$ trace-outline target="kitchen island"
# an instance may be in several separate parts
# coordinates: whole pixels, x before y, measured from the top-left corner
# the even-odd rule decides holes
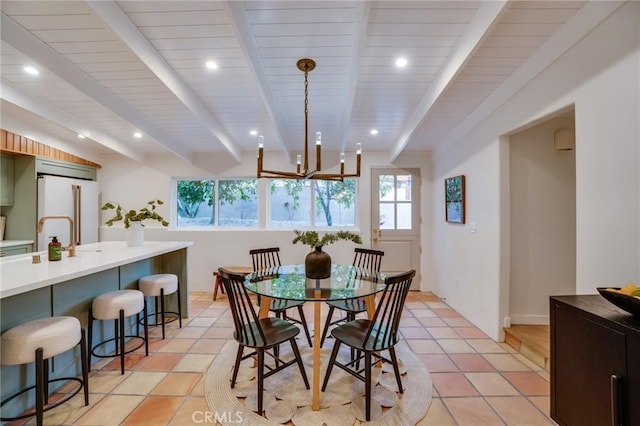
[[[66,315],[76,316],[86,328],[88,309],[96,296],[110,291],[124,289],[136,289],[138,279],[146,275],[161,273],[172,273],[178,276],[180,291],[183,296],[181,301],[183,317],[188,317],[188,291],[187,250],[193,242],[147,241],[140,247],[128,247],[124,241],[107,241],[76,246],[76,256],[68,258],[68,252],[63,252],[61,261],[51,262],[47,260],[47,252],[39,252],[0,258],[0,327],[2,332],[17,325],[28,321],[51,316]],[[1,366],[2,399],[33,382],[33,365],[25,366]],[[79,352],[74,354],[70,352],[55,357],[55,369],[51,374],[53,378],[79,373]],[[106,321],[95,325],[93,330],[95,343],[113,337],[113,322]],[[176,293],[169,297],[168,310],[177,310]],[[40,255],[40,263],[31,263],[35,255]],[[136,325],[133,320],[126,323],[130,329]],[[154,303],[148,303],[151,313]],[[26,407],[30,402],[24,401]]]

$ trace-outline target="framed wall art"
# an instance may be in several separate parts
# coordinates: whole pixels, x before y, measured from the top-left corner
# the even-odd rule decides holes
[[[465,224],[465,176],[462,175],[457,176],[445,179],[445,213],[447,222]]]

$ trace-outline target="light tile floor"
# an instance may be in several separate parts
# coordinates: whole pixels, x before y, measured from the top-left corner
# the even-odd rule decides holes
[[[431,293],[412,292],[408,297],[400,331],[411,348],[430,370],[433,383],[433,400],[427,415],[418,425],[454,425],[524,425],[531,426],[556,424],[549,418],[549,374],[504,343],[496,343]],[[204,375],[215,356],[232,336],[232,319],[227,311],[227,300],[223,294],[213,303],[211,293],[192,293],[189,298],[190,316],[179,329],[176,321],[167,326],[167,338],[163,341],[159,330],[152,330],[149,357],[140,352],[127,355],[125,375],[120,375],[118,359],[104,359],[94,366],[90,378],[90,406],[84,407],[81,395],[45,414],[45,425],[185,425],[206,423],[201,413],[209,411],[204,395]],[[14,422],[10,424],[36,424],[33,419],[24,423]],[[306,318],[313,318],[311,305]],[[300,346],[306,345],[302,332]]]

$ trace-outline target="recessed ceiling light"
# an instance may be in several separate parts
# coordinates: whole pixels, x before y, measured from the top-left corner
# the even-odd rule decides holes
[[[81,134],[78,134],[78,138],[80,139],[84,139],[86,138],[85,135]]]
[[[370,132],[371,135],[376,135],[378,134],[378,130],[376,129],[371,129]]]
[[[407,59],[402,57],[397,59],[396,58],[395,65],[396,67],[401,68],[405,67],[408,63]]]
[[[259,133],[258,132],[257,130],[251,130],[250,133],[250,135],[255,136]]]
[[[39,75],[40,72],[34,67],[32,66],[26,66],[22,69],[27,73],[33,75]]]
[[[214,70],[218,69],[218,66],[216,62],[211,60],[210,60],[205,63],[207,64],[205,64],[208,69]]]
[[[135,138],[142,138],[142,133],[137,131],[138,132],[134,132],[134,134],[133,134]]]

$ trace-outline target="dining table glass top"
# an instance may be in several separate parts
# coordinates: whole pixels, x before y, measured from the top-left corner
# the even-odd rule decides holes
[[[286,265],[256,271],[246,276],[244,284],[247,290],[263,296],[280,299],[303,301],[320,301],[354,299],[371,295],[384,290],[384,274],[350,265],[332,264],[331,277],[324,279],[316,279],[306,278],[304,264]]]

